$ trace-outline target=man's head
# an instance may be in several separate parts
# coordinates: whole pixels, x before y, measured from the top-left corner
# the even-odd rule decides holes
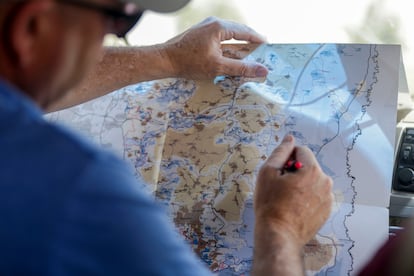
[[[82,79],[85,74],[95,63],[99,57],[104,35],[108,33],[113,33],[119,36],[125,35],[136,23],[144,10],[151,10],[159,12],[169,12],[179,9],[190,0],[9,0],[0,2],[0,78],[6,80],[20,89],[44,108],[59,98]]]

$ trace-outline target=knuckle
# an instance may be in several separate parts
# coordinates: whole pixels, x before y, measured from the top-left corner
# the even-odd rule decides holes
[[[204,20],[207,22],[213,22],[218,21],[218,18],[215,16],[209,16]]]
[[[332,178],[325,174],[324,175],[324,184],[329,191],[332,190],[333,185],[333,181]]]
[[[206,19],[205,23],[211,27],[212,28],[216,30],[219,29],[221,29],[223,25],[222,26],[222,22],[216,17],[214,16],[210,16]]]
[[[264,175],[269,175],[269,171],[270,173],[271,171],[276,170],[275,167],[270,164],[268,163],[270,162],[267,162],[263,164],[260,170],[263,174],[264,172]]]
[[[237,73],[241,76],[247,76],[249,72],[249,69],[247,65],[243,64],[241,64],[241,65],[238,69],[239,72]]]
[[[318,163],[313,163],[309,165],[309,170],[311,174],[312,175],[318,178],[320,178],[322,173],[322,171],[319,166]]]
[[[329,203],[330,201],[331,203],[333,182],[332,180],[329,176],[325,175],[324,174],[324,179],[322,181],[322,185],[321,189],[324,194],[329,199]]]
[[[213,70],[215,75],[228,75],[228,69],[226,69],[226,67],[223,63],[219,62],[217,62],[213,67],[212,65],[212,70]]]
[[[332,190],[333,186],[333,179],[332,178],[328,176],[327,179],[328,177],[328,184],[329,190]]]

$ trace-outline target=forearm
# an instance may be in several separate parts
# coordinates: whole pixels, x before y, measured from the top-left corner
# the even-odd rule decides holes
[[[212,79],[219,75],[242,76],[252,78],[262,78],[266,76],[268,71],[264,65],[254,62],[235,61],[265,41],[263,37],[248,27],[233,22],[210,17],[162,44],[144,47],[106,48],[101,62],[86,76],[81,84],[67,94],[67,96],[49,107],[48,112],[72,106],[98,97],[128,85],[144,81],[173,77],[185,78],[195,80],[202,80]],[[222,48],[222,42],[230,39],[243,40],[254,44],[252,45],[243,44],[241,49],[242,55],[230,55],[232,58],[226,57],[227,50]]]
[[[160,49],[161,46],[155,45],[154,46],[136,47],[106,47],[102,58],[95,68],[88,73],[80,84],[71,91],[63,98],[51,106],[48,111],[54,111],[76,105],[107,94],[113,91],[131,84],[149,80],[160,79],[168,77],[174,77],[173,71],[168,60]]]
[[[260,225],[256,224],[255,234],[254,257],[252,275],[256,276],[267,275],[288,275],[297,276],[304,275],[303,258],[302,246],[301,246],[290,236],[285,232],[278,233],[277,231],[272,231],[261,223]]]

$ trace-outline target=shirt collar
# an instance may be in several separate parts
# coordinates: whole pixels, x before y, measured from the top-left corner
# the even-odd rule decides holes
[[[36,105],[34,101],[27,96],[20,90],[16,87],[0,77],[0,112],[2,113],[6,112],[7,113],[13,113],[25,110],[35,116],[42,116],[43,114],[42,110]]]

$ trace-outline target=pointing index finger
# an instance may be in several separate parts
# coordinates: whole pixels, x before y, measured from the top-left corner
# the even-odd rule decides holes
[[[291,156],[293,153],[295,149],[294,138],[292,135],[288,134],[284,138],[281,143],[271,154],[268,158],[266,162],[269,165],[273,167],[278,169],[282,169],[287,161]]]

